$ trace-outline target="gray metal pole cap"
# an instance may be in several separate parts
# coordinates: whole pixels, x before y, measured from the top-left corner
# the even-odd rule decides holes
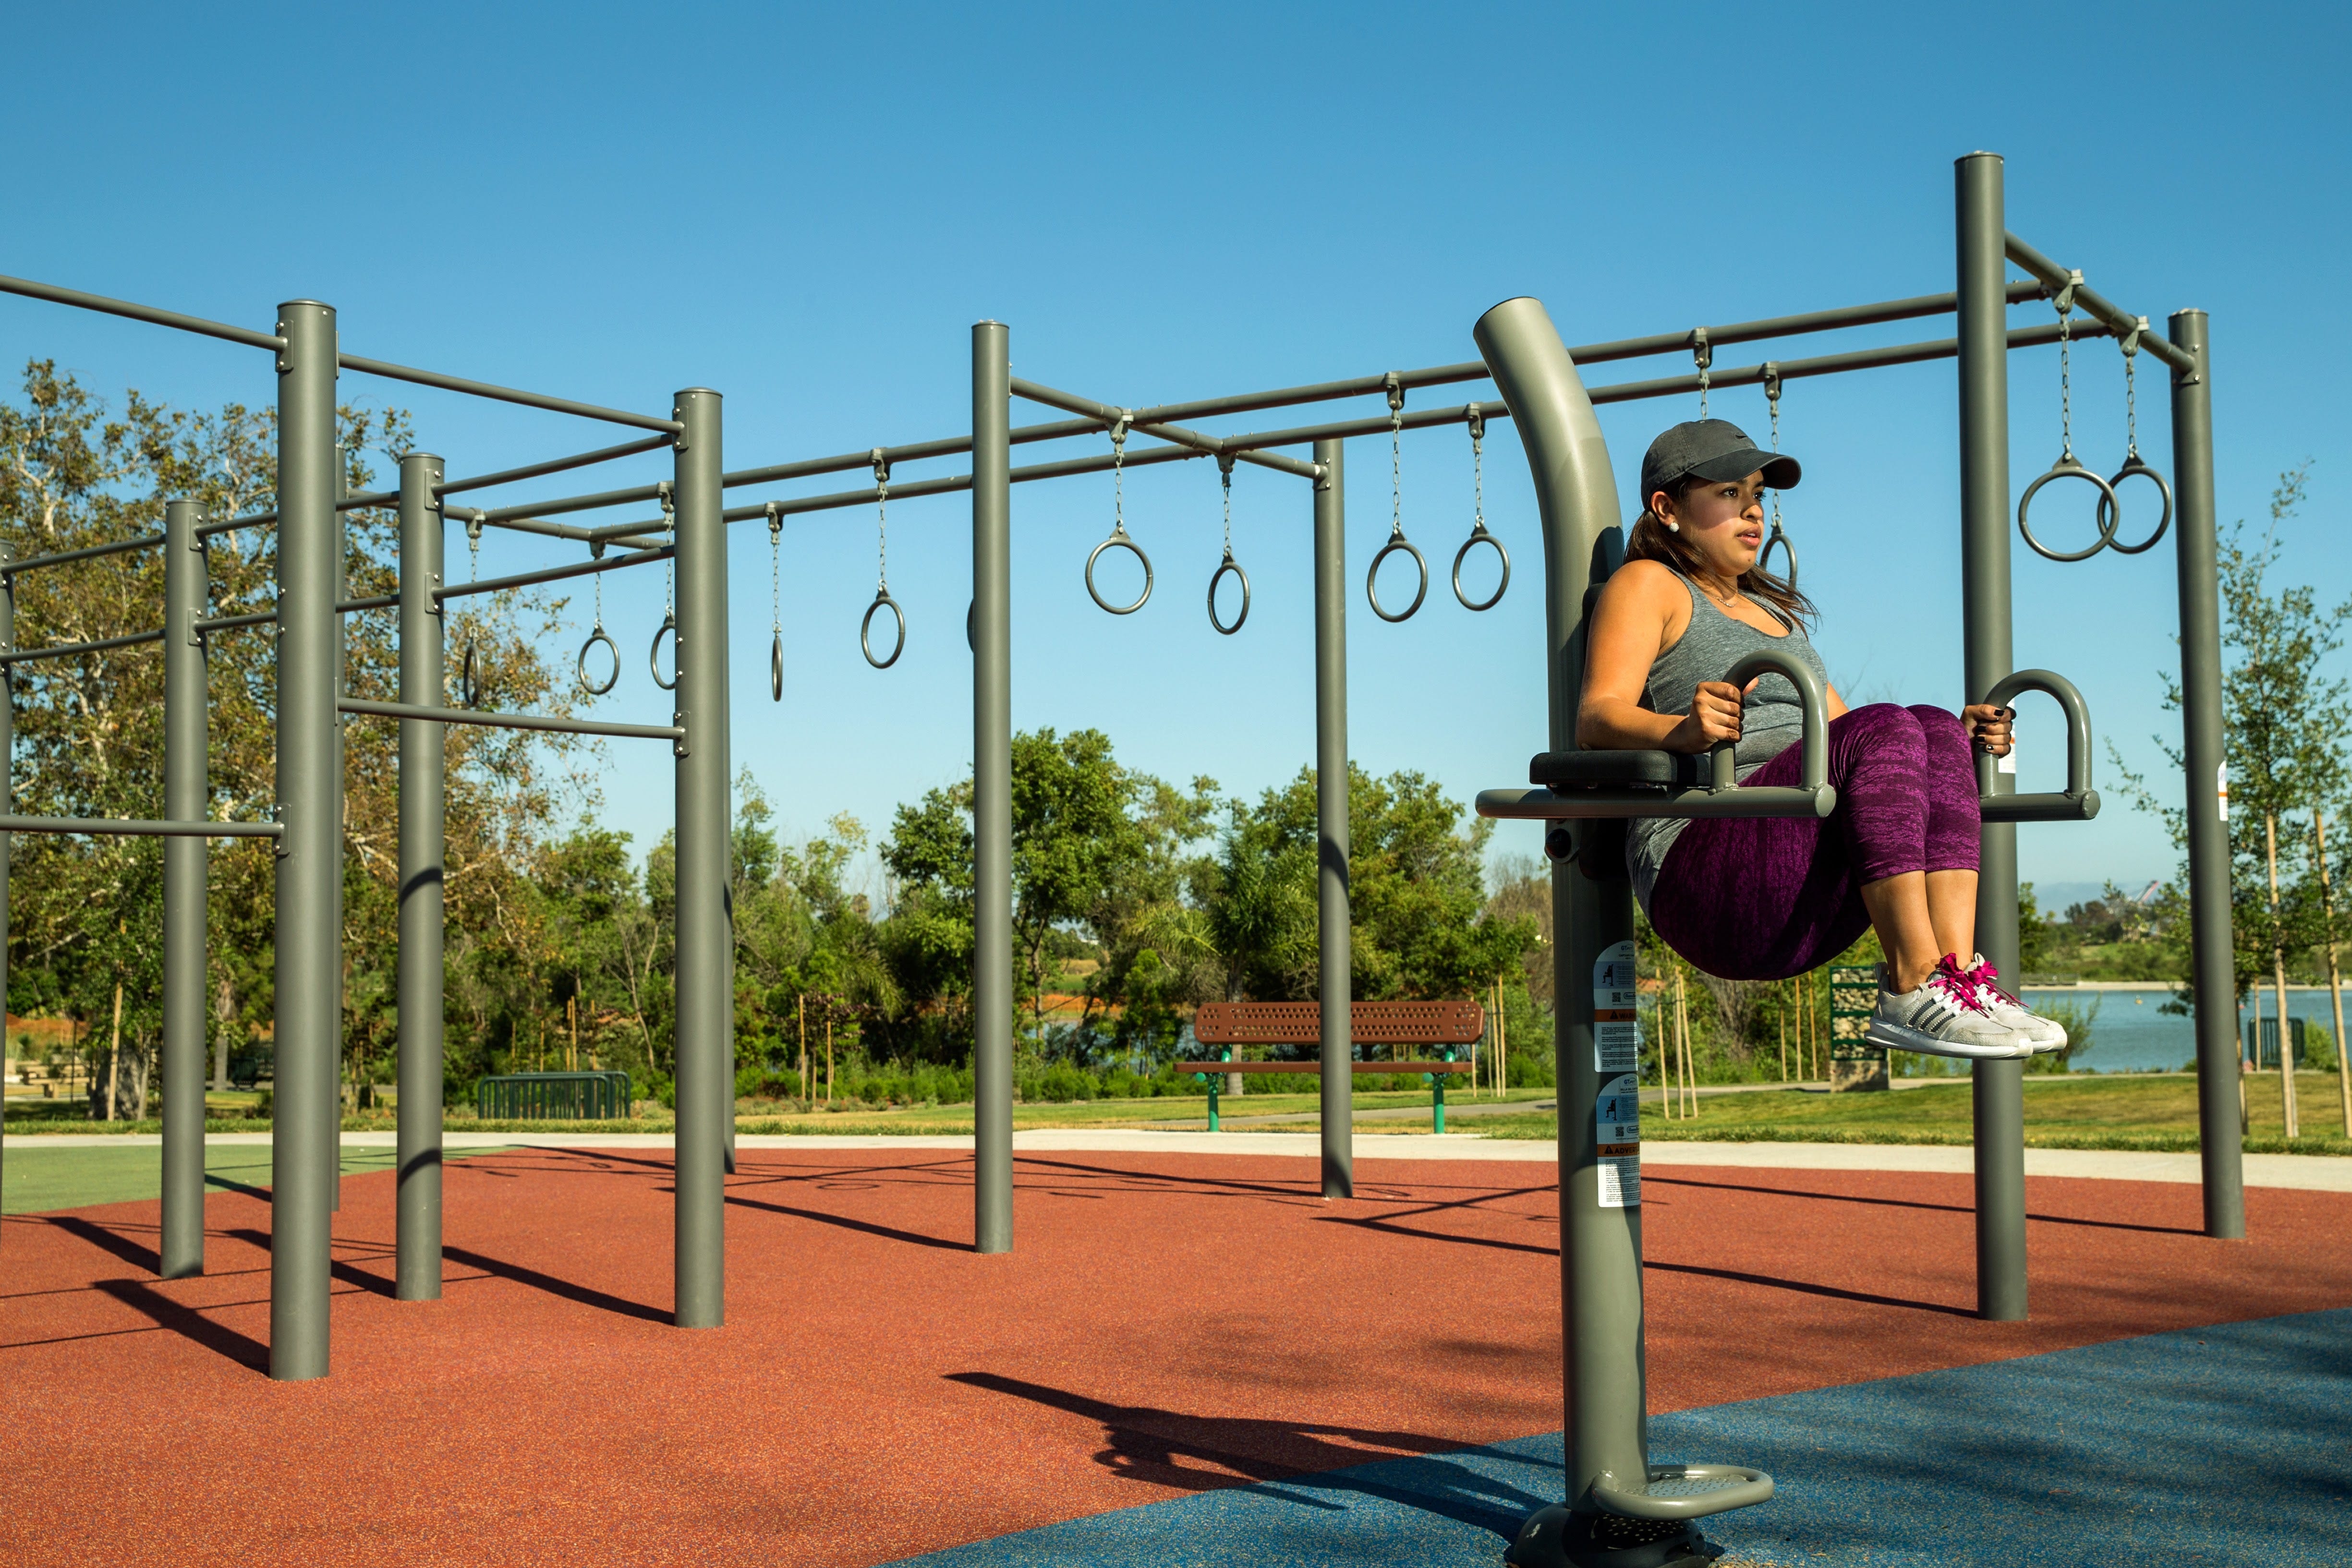
[[[1735,481],[1761,471],[1768,487],[1783,490],[1795,487],[1801,480],[1801,466],[1794,457],[1760,451],[1742,430],[1727,421],[1711,419],[1681,423],[1662,433],[1651,444],[1642,464],[1640,499],[1645,507],[1650,497],[1688,476],[1710,482]]]

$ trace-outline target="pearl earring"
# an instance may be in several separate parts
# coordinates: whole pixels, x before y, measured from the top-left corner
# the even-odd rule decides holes
[[[1665,526],[1670,532],[1678,533],[1680,528],[1678,523],[1671,519],[1666,519]]]

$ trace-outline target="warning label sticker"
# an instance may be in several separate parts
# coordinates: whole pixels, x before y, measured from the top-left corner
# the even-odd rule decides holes
[[[1627,939],[1604,949],[1595,962],[1592,1003],[1597,1017],[1621,1011],[1630,1017],[1635,1008],[1635,943]]]
[[[1596,1021],[1594,1030],[1596,1071],[1604,1075],[1639,1072],[1640,1036],[1637,1022],[1632,1019]]]
[[[1604,1208],[1624,1208],[1641,1206],[1640,1163],[1637,1155],[1603,1156],[1597,1163],[1598,1207]]]
[[[1638,1078],[1629,1071],[1602,1080],[1595,1103],[1596,1144],[1605,1152],[1614,1145],[1637,1145],[1641,1137],[1638,1105]]]

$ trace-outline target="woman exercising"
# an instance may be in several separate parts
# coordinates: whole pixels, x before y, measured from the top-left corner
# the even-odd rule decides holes
[[[1770,674],[1740,689],[1718,678],[1753,650],[1782,644],[1821,675],[1827,698],[1829,779],[1838,802],[1828,819],[1637,819],[1629,823],[1627,862],[1636,894],[1659,936],[1702,970],[1725,978],[1779,979],[1811,971],[1874,927],[1886,956],[1868,1043],[1957,1058],[2012,1058],[2063,1047],[2064,1031],[1995,985],[1995,971],[1973,950],[1980,822],[1971,742],[2003,756],[2011,749],[2012,710],[1977,704],[1960,712],[1881,703],[1848,710],[1801,623],[1817,612],[1792,585],[1759,568],[1764,489],[1794,487],[1801,474],[1794,458],[1762,452],[1727,421],[1679,423],[1655,439],[1642,464],[1643,513],[1633,528],[1624,565],[1608,579],[1591,621],[1577,737],[1584,747],[1702,753],[1732,740],[1741,784],[1790,787],[1800,782],[1801,706],[1793,683]]]

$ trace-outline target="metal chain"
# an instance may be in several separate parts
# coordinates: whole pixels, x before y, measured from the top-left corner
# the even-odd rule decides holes
[[[1702,423],[1709,419],[1709,393],[1711,379],[1712,348],[1706,327],[1695,328],[1689,339],[1698,375],[1699,416]]]
[[[2054,301],[2059,317],[2060,331],[2062,397],[2062,465],[2075,464],[2071,443],[2071,313],[2074,302],[2074,287],[2072,283],[2059,291]]]
[[[1474,470],[1474,532],[1483,531],[1485,528],[1483,514],[1483,459],[1482,453],[1485,421],[1482,413],[1474,412],[1469,425],[1473,444]]]
[[[469,552],[469,582],[476,580],[478,575],[478,553],[484,524],[478,513],[467,524]]]
[[[665,533],[670,543],[672,554],[665,559],[665,617],[675,617],[675,536],[676,523],[672,481],[664,480],[657,483],[657,498],[661,510]]]
[[[1780,432],[1781,382],[1776,363],[1765,367],[1765,383],[1769,412],[1770,446],[1776,455],[1780,450]],[[1781,517],[1779,488],[1772,489],[1772,527],[1777,533],[1781,528]]]
[[[1110,430],[1110,437],[1114,451],[1115,510],[1115,535],[1124,533],[1123,508],[1123,465],[1124,444],[1129,423],[1128,414],[1123,410]]]
[[[600,633],[604,631],[602,620],[602,589],[603,572],[595,572],[592,574],[594,602],[594,613],[593,631]],[[596,553],[596,559],[601,559],[602,552],[600,548]]]
[[[2136,384],[2136,359],[2137,349],[2137,332],[2126,338],[2124,350],[2126,377],[2127,443],[2127,463],[2139,460],[2137,442]]]
[[[1402,537],[1401,437],[1404,393],[1401,380],[1393,371],[1386,379],[1388,402],[1391,417],[1392,495],[1392,538]]]
[[[870,457],[877,484],[877,592],[887,592],[887,503],[890,465],[882,448],[871,449]]]
[[[1220,461],[1223,518],[1223,554],[1226,559],[1231,559],[1231,479],[1234,459],[1232,455],[1220,454]]]
[[[781,631],[780,584],[780,544],[782,526],[782,517],[776,503],[772,502],[767,505],[767,519],[772,549],[772,631],[780,636]]]

